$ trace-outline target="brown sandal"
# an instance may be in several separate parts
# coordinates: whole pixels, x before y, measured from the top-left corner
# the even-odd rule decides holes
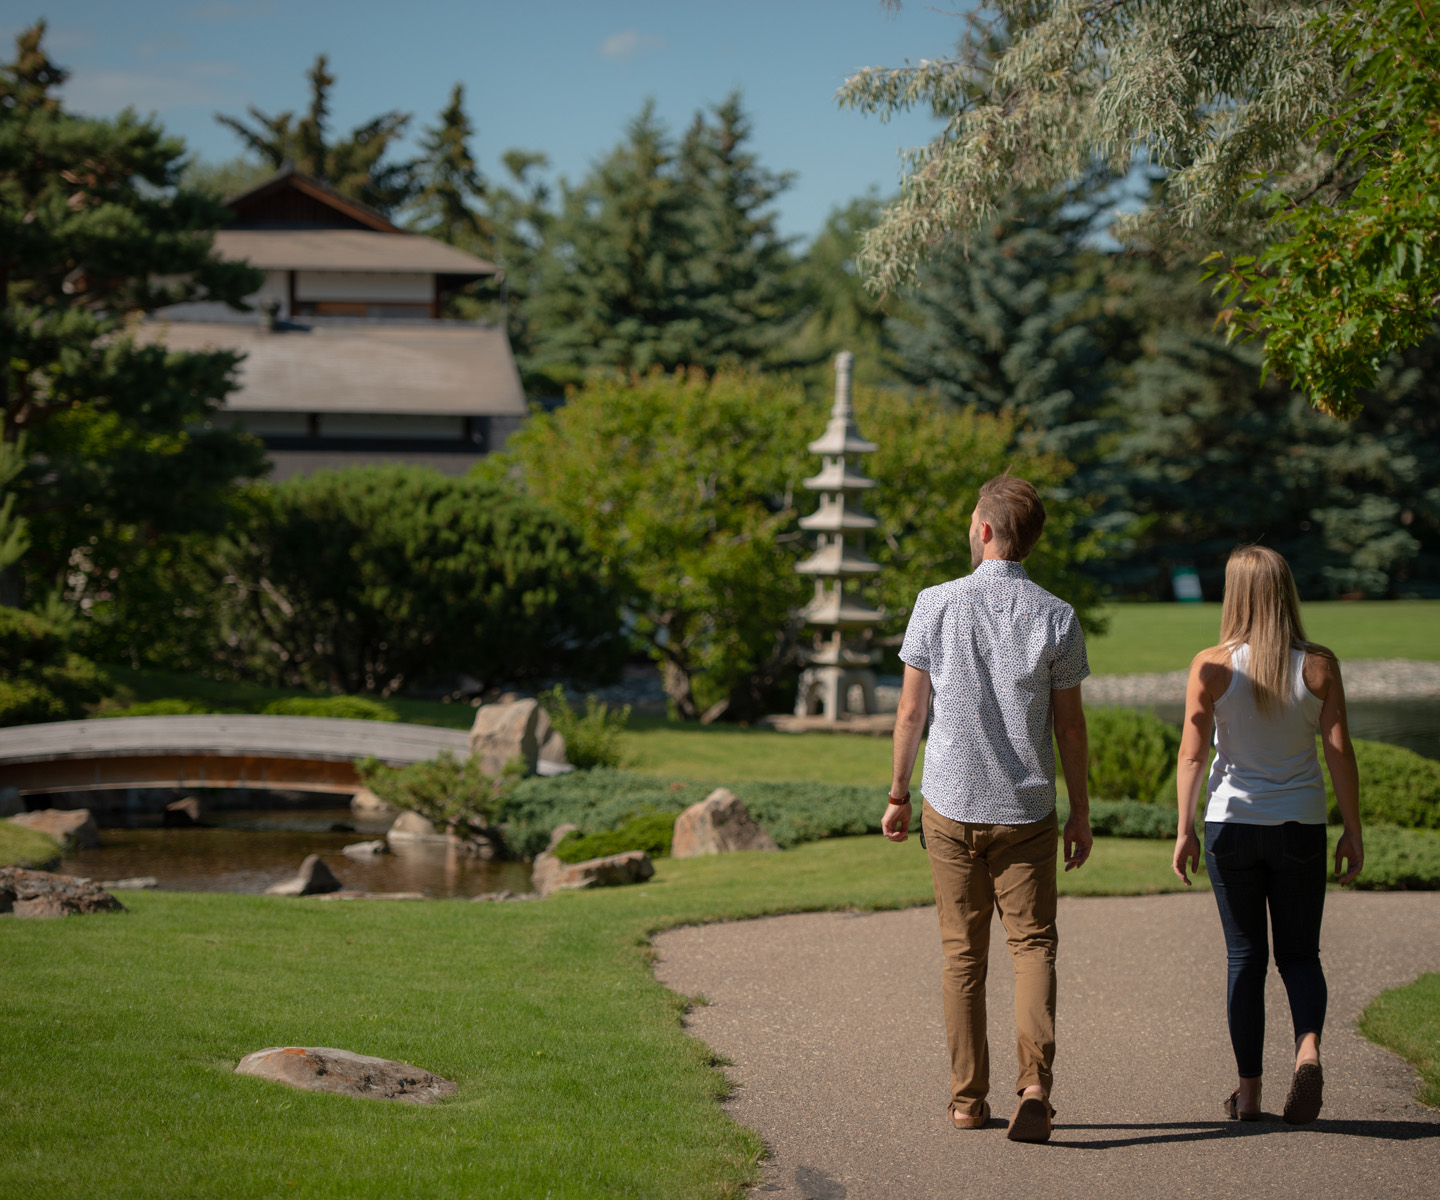
[[[1313,1122],[1320,1113],[1323,1097],[1323,1073],[1320,1064],[1306,1062],[1296,1068],[1283,1110],[1283,1120],[1289,1125],[1301,1125]]]
[[[984,1128],[990,1119],[991,1115],[991,1110],[988,1102],[982,1101],[979,1115],[957,1112],[952,1103],[950,1113],[953,1126],[959,1130],[972,1130]]]
[[[1238,1101],[1239,1091],[1238,1086],[1226,1099],[1223,1103],[1223,1109],[1230,1120],[1248,1121],[1252,1122],[1262,1120],[1263,1112],[1243,1112],[1238,1109]]]
[[[1048,1141],[1052,1133],[1055,1111],[1045,1098],[1028,1097],[1021,1100],[1007,1130],[1007,1139],[1014,1141],[1032,1143],[1043,1143]]]

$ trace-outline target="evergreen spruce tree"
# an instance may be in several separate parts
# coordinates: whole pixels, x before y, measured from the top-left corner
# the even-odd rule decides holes
[[[772,201],[789,186],[792,176],[765,170],[749,145],[752,130],[737,91],[711,110],[710,120],[698,112],[681,146],[679,164],[682,181],[692,191],[692,258],[697,312],[703,325],[697,360],[710,367],[722,363],[754,363],[771,352],[786,335],[785,325],[794,312],[794,278],[787,244],[777,232]]]
[[[551,225],[530,311],[536,348],[529,366],[559,381],[572,381],[596,366],[641,371],[698,363],[705,334],[694,282],[694,197],[678,175],[674,149],[649,101],[627,129],[626,137],[579,185],[564,188],[560,213]]]
[[[426,130],[420,144],[422,153],[416,165],[416,190],[412,206],[412,224],[417,230],[451,244],[478,253],[487,250],[491,232],[483,214],[488,189],[469,146],[475,132],[464,107],[463,85],[457,83],[435,126]]]
[[[220,300],[238,307],[263,281],[258,271],[213,256],[212,235],[228,214],[215,199],[177,186],[184,165],[183,145],[128,110],[112,120],[83,118],[65,112],[56,93],[67,76],[43,50],[43,21],[17,35],[15,60],[0,68],[0,428],[9,447],[25,446],[29,466],[11,485],[18,495],[9,519],[25,518],[32,545],[19,564],[32,595],[63,585],[71,599],[103,600],[130,586],[128,547],[224,524],[232,482],[266,469],[258,442],[212,425],[222,400],[234,387],[235,353],[174,353],[136,339],[130,320],[135,314],[187,300]]]
[[[927,260],[904,313],[886,323],[904,378],[962,407],[1017,416],[1026,442],[1036,449],[1058,452],[1074,460],[1087,458],[1100,427],[1098,412],[1104,388],[1102,347],[1089,326],[1085,310],[1095,301],[1092,290],[1076,285],[1080,236],[1086,222],[1062,216],[1062,197],[1030,197],[981,231],[967,249],[953,244]]]
[[[392,109],[353,129],[347,137],[332,141],[329,129],[329,93],[336,80],[328,69],[328,58],[319,54],[307,75],[311,91],[310,107],[303,117],[290,110],[271,116],[251,104],[247,109],[251,124],[231,115],[216,114],[216,120],[237,134],[248,149],[277,170],[289,161],[299,170],[388,215],[400,209],[416,195],[416,167],[415,163],[386,161],[386,155],[398,144],[412,116]]]

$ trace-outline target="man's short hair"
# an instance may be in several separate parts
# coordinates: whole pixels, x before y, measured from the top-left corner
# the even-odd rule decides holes
[[[1007,473],[993,478],[981,485],[976,506],[977,517],[991,526],[999,553],[1021,561],[1027,557],[1041,536],[1046,518],[1046,511],[1038,493],[1032,484],[1025,480]]]

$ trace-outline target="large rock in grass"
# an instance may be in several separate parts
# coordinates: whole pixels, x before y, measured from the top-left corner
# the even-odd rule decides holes
[[[511,761],[519,758],[526,774],[535,774],[540,756],[540,748],[550,741],[552,727],[548,715],[536,699],[507,698],[477,709],[469,736],[470,753],[479,757],[482,773],[493,779],[499,778]]]
[[[671,851],[673,858],[685,858],[747,850],[774,851],[779,849],[768,833],[750,817],[742,802],[729,789],[717,788],[709,796],[685,809],[676,820]]]
[[[99,847],[100,843],[98,828],[90,809],[61,810],[57,808],[17,814],[9,819],[23,826],[52,837],[67,849],[74,848],[87,849]]]
[[[296,876],[290,879],[273,885],[265,890],[266,895],[314,895],[338,891],[344,886],[317,854],[311,854],[304,859]]]
[[[11,867],[0,868],[0,911],[22,919],[54,918],[103,912],[126,911],[123,905],[105,889],[87,879],[61,874]]]
[[[236,1073],[268,1079],[306,1090],[329,1092],[359,1097],[391,1099],[420,1104],[432,1103],[457,1090],[457,1083],[406,1063],[326,1047],[271,1047],[248,1055],[236,1066]]]
[[[654,875],[653,863],[646,851],[632,850],[620,854],[587,860],[574,864],[563,862],[548,851],[537,856],[532,873],[532,884],[542,897],[559,890],[575,890],[643,882]]]

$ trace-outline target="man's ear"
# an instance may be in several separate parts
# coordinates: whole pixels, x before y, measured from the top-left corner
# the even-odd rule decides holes
[[[990,523],[982,519],[978,523],[978,531],[982,542],[988,543],[994,539],[993,529]]]

